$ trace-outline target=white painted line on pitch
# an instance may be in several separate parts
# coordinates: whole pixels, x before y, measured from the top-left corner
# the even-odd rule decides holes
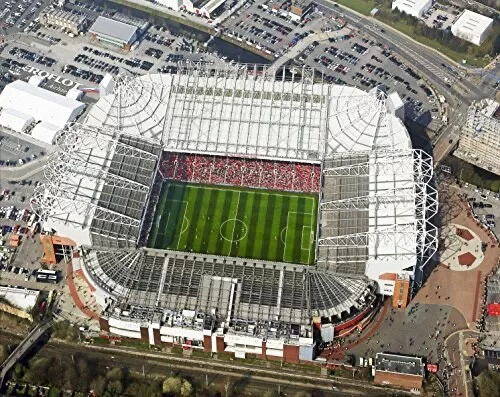
[[[234,243],[234,233],[236,225],[236,222],[233,222],[233,228],[231,234],[231,240],[230,247],[229,251],[228,256],[231,256],[232,246],[233,241]],[[237,219],[238,210],[240,201],[241,193],[239,191],[237,203],[233,219]]]

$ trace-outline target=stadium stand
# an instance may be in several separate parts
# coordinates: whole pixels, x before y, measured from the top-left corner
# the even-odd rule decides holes
[[[159,171],[164,179],[171,179],[180,181],[238,186],[286,191],[294,191],[314,193],[319,193],[321,181],[321,170],[320,165],[255,159],[236,158],[195,154],[181,154],[169,152],[164,152],[159,169]]]

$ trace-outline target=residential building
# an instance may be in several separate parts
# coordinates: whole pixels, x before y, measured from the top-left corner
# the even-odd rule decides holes
[[[470,163],[494,173],[500,176],[500,104],[490,99],[484,99],[471,105],[468,111],[467,120],[462,130],[458,148],[455,152],[454,155]]]

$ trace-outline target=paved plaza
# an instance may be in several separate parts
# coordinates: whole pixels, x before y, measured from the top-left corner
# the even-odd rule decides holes
[[[443,239],[440,259],[441,265],[447,267],[453,271],[468,271],[476,268],[484,261],[484,255],[482,251],[482,241],[476,233],[470,229],[464,226],[455,224],[444,226],[441,231],[441,235]]]

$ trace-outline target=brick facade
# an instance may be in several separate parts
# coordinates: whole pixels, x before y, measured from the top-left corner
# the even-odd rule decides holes
[[[423,377],[419,375],[412,375],[381,371],[376,371],[374,382],[376,384],[385,385],[389,385],[398,386],[408,390],[413,388],[418,389],[422,389]]]
[[[107,319],[100,317],[99,318],[99,322],[100,328],[101,330],[106,332],[110,332],[110,329],[108,319]]]

